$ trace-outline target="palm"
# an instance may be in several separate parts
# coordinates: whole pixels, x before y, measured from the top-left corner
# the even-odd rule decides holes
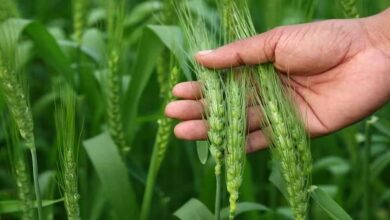
[[[275,49],[275,65],[279,67],[281,72],[288,72],[292,75],[290,82],[301,111],[307,120],[307,126],[312,136],[323,135],[341,128],[354,122],[370,114],[386,102],[390,94],[382,92],[387,90],[389,80],[385,79],[390,71],[388,63],[389,57],[380,50],[371,46],[364,29],[354,27],[360,24],[356,22],[346,21],[330,21],[307,25],[302,28],[290,27],[296,30],[295,38],[290,38],[287,44],[279,44]],[[291,66],[285,62],[295,63]],[[303,37],[298,33],[305,33]],[[289,45],[298,45],[295,48]],[[308,48],[305,51],[299,48]]]

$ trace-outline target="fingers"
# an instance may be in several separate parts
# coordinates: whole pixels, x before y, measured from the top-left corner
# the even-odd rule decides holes
[[[251,132],[247,137],[247,147],[246,149],[247,153],[250,153],[266,148],[268,145],[266,138],[262,130],[256,130],[258,131]]]
[[[201,101],[189,100],[180,100],[171,102],[166,106],[165,111],[166,116],[167,116],[171,118],[182,120],[191,120],[202,119],[202,116],[204,111],[204,107]]]
[[[174,132],[177,138],[187,140],[193,141],[196,140],[203,140],[207,139],[207,132],[208,128],[207,126],[207,122],[203,120],[192,120],[188,121],[185,121],[180,123],[174,128]]]
[[[190,81],[188,82],[183,82],[176,84],[172,90],[172,94],[176,97],[182,99],[193,100],[197,100],[203,98],[201,88],[200,82],[196,81]],[[247,105],[253,105],[257,103],[256,99],[254,97],[250,96],[249,96],[247,100]]]
[[[192,120],[186,121],[180,123],[175,127],[174,132],[177,138],[192,141],[199,140],[203,140],[207,139],[207,131],[208,129],[206,121],[202,120]],[[247,141],[246,152],[250,153],[266,148],[268,144],[266,138],[264,134],[261,130],[257,130],[247,135]]]
[[[176,85],[174,87],[172,91],[173,95],[178,98],[185,99],[195,100],[201,98],[201,86],[199,82],[195,81],[190,81],[192,82],[185,82],[179,83]]]
[[[193,100],[177,100],[179,101],[174,101],[168,104],[165,109],[165,113],[168,117],[180,120],[188,121],[189,120],[198,120],[203,118],[204,108],[205,105],[202,102],[202,100],[197,101]],[[261,124],[262,116],[259,106],[253,106],[248,108],[247,112],[248,126],[248,131],[253,131],[259,129]]]
[[[268,62],[274,61],[274,51],[278,41],[282,33],[283,28],[277,28],[262,34],[249,38],[242,40],[237,41],[227,45],[221,47],[215,50],[201,51],[195,57],[198,62],[203,65],[210,68],[229,68],[238,66],[243,65],[253,65]]]
[[[248,122],[247,120],[248,126],[249,131],[252,131],[260,129],[260,126],[262,122],[262,114],[260,110],[259,106],[252,106],[254,107],[249,107],[247,111],[247,116]]]

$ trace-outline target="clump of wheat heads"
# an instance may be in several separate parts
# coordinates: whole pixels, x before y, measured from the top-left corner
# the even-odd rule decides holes
[[[287,184],[288,199],[296,219],[305,219],[309,201],[308,187],[310,186],[312,165],[310,149],[307,136],[301,119],[292,101],[291,95],[283,85],[272,65],[268,64],[255,67],[251,67],[253,71],[257,72],[256,76],[259,96],[257,99],[262,109],[265,121],[263,126],[268,126],[270,131],[267,134],[271,143],[271,150],[275,159],[279,162],[280,166],[281,172]],[[245,1],[240,1],[240,6],[232,0],[228,0],[231,4],[231,9],[230,13],[232,28],[231,28],[239,39],[249,37],[256,34],[253,24],[250,17],[249,7]]]
[[[358,18],[360,17],[358,12],[357,5],[357,1],[355,0],[341,0],[341,3],[345,17],[348,18]]]
[[[14,39],[14,30],[12,27],[12,23],[8,22],[9,23],[3,23],[2,30],[0,34],[1,39],[4,39],[0,43],[0,87],[10,112],[18,128],[20,134],[24,142],[24,144],[30,151],[32,162],[33,176],[34,180],[35,192],[38,208],[38,215],[39,219],[42,219],[42,204],[38,179],[38,166],[35,142],[33,120],[25,89],[23,87],[19,77],[16,71],[18,63],[17,54],[17,39]]]
[[[207,103],[207,107],[205,114],[208,124],[208,139],[210,143],[210,152],[215,161],[216,190],[215,211],[216,219],[219,218],[220,207],[221,177],[224,155],[224,151],[226,144],[226,110],[222,77],[215,70],[207,69],[200,65],[193,59],[192,54],[197,51],[203,50],[215,47],[216,45],[215,41],[212,36],[208,31],[205,22],[202,18],[196,18],[191,14],[191,10],[183,3],[181,4],[177,3],[176,6],[179,19],[185,34],[189,47],[190,54],[189,56],[197,78],[201,85],[203,97]]]
[[[124,0],[117,0],[113,1],[108,1],[107,5],[108,9],[108,73],[107,96],[107,106],[108,122],[109,132],[124,158],[130,150],[130,147],[127,145],[125,137],[124,127],[122,123],[121,98],[122,94],[121,87],[120,60],[121,56],[121,51],[123,40],[125,9],[126,5]]]
[[[72,220],[76,220],[80,219],[80,210],[78,202],[80,197],[78,191],[78,175],[77,171],[78,153],[78,145],[76,141],[75,130],[76,132],[75,120],[76,95],[69,86],[60,87],[59,95],[61,102],[58,108],[56,106],[55,119],[57,134],[57,143],[60,161],[59,163],[61,188],[64,196],[64,201],[68,219]]]

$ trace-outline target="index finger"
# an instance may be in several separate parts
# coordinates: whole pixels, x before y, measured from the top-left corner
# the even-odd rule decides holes
[[[206,67],[218,69],[235,67],[243,65],[254,65],[269,62],[273,62],[275,57],[275,48],[279,39],[281,35],[281,28],[277,28],[272,30],[256,36],[234,42],[213,50],[200,51],[195,55],[195,59],[201,64]]]

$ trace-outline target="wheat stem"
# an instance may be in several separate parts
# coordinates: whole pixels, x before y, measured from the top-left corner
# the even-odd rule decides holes
[[[379,119],[375,116],[373,116],[365,122],[365,135],[363,163],[362,169],[363,185],[363,198],[362,202],[363,204],[363,219],[366,220],[372,219],[371,204],[371,196],[370,167],[370,163],[372,152],[371,154],[372,136],[372,131],[371,131],[373,124]]]
[[[35,195],[37,203],[38,218],[39,220],[43,219],[42,208],[42,202],[40,190],[39,180],[38,167],[37,156],[35,147],[33,148],[31,148],[30,151],[32,161],[33,173],[33,177],[34,185]]]

